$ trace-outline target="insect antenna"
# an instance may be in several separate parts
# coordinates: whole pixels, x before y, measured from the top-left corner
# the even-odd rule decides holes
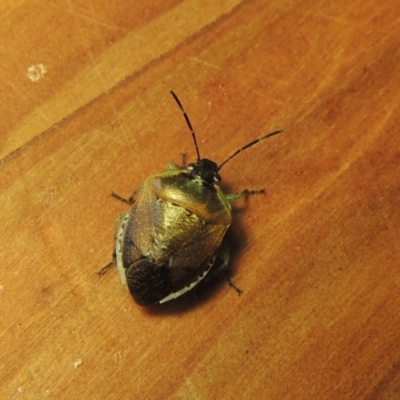
[[[279,130],[272,132],[265,135],[261,137],[256,139],[251,142],[240,148],[231,155],[217,167],[219,171],[222,167],[224,165],[234,157],[244,150],[248,148],[265,139],[275,135],[279,134],[284,131],[282,130]]]
[[[183,114],[187,124],[191,132],[192,136],[195,146],[197,154],[197,161],[201,161],[199,160],[201,159],[198,146],[195,133],[193,129],[190,121],[188,116],[183,107],[179,99],[175,93],[171,90],[170,92],[177,103]]]

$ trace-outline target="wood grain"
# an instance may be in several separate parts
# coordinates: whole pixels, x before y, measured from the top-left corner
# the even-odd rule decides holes
[[[3,266],[0,275],[1,333],[0,398],[115,399],[396,399],[400,397],[400,279],[399,271],[400,206],[400,49],[400,9],[394,0],[341,2],[283,1],[194,1],[139,2],[6,0],[0,4],[1,107],[0,178],[2,213],[0,245]],[[225,191],[237,192],[245,188],[266,188],[266,196],[255,196],[234,205],[235,219],[228,236],[232,247],[232,279],[245,292],[239,297],[218,277],[195,292],[160,307],[136,307],[114,269],[100,279],[95,273],[111,259],[114,219],[128,208],[110,196],[111,190],[127,196],[150,174],[163,169],[168,161],[179,162],[182,151],[193,161],[195,155],[192,140],[179,110],[168,92],[172,89],[179,95],[197,132],[202,156],[219,162],[243,144],[267,132],[283,127],[285,133],[258,144],[227,164],[221,171]]]

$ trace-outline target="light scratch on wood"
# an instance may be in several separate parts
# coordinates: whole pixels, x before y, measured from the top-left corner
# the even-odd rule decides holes
[[[220,70],[221,68],[212,64],[199,59],[194,57],[191,57],[190,59],[197,62],[198,63],[200,63],[215,69]]]

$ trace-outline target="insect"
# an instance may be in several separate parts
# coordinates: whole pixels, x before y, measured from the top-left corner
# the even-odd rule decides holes
[[[218,257],[222,262],[217,271],[226,268],[229,262],[229,249],[223,238],[232,221],[231,202],[248,195],[265,192],[262,190],[244,190],[238,194],[225,194],[218,184],[221,180],[219,172],[227,162],[244,150],[269,137],[279,134],[283,130],[278,130],[256,139],[237,150],[219,165],[209,159],[201,158],[195,133],[189,118],[176,94],[171,91],[172,95],[182,112],[192,136],[197,155],[197,162],[186,165],[184,155],[182,165],[178,165],[170,162],[167,169],[152,175],[127,199],[111,193],[115,197],[134,206],[116,220],[116,235],[113,262],[109,263],[106,268],[116,262],[122,282],[127,285],[133,298],[137,304],[144,306],[154,303],[163,303],[180,296],[192,289],[206,277]],[[238,291],[232,283],[228,281]]]

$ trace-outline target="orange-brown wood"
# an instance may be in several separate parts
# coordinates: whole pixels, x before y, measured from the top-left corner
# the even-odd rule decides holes
[[[185,1],[145,2],[2,0],[0,7],[0,92],[2,103],[0,110],[0,180],[2,212],[0,247],[2,262],[0,277],[1,333],[0,398],[113,399],[395,399],[400,397],[400,278],[399,270],[400,209],[400,9],[396,0],[339,2],[291,1]],[[240,297],[219,278],[173,302],[149,308],[136,307],[114,269],[100,278],[95,273],[111,259],[114,219],[129,208],[110,196],[111,189],[127,197],[150,174],[163,169],[168,161],[179,162],[184,151],[192,162],[196,154],[182,114],[168,92],[172,89],[178,94],[197,132],[201,155],[219,162],[242,145],[267,132],[283,127],[285,133],[256,145],[228,163],[221,171],[225,191],[237,192],[245,188],[266,188],[266,196],[255,196],[234,205],[235,221],[228,235],[232,249],[232,279],[244,292]]]

